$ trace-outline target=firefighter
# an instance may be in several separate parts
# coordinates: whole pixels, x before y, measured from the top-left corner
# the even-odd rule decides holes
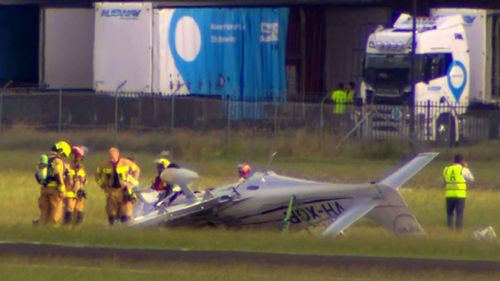
[[[154,206],[164,205],[165,207],[170,205],[182,192],[180,186],[165,181],[161,179],[161,175],[164,170],[168,168],[169,169],[179,169],[180,167],[178,164],[171,162],[165,157],[162,157],[155,160],[157,175],[154,180],[152,184],[151,188],[159,192],[158,199]]]
[[[242,181],[243,181],[249,178],[251,174],[251,167],[250,165],[246,163],[243,163],[238,165],[238,170],[239,180]]]
[[[151,189],[153,189],[157,191],[166,191],[167,187],[167,183],[161,180],[161,173],[170,165],[170,161],[166,158],[159,158],[155,160],[156,170],[157,174],[151,186]]]
[[[64,224],[69,225],[73,224],[78,225],[83,222],[84,214],[84,209],[86,197],[86,193],[84,187],[87,181],[85,168],[83,164],[83,160],[89,150],[86,147],[77,145],[72,147],[71,158],[67,168],[68,174],[66,178],[66,185],[67,189],[65,194],[64,205]]]
[[[131,219],[133,203],[137,200],[132,188],[138,184],[140,173],[140,169],[136,162],[128,158],[121,158],[119,148],[113,147],[109,149],[109,160],[105,163],[97,168],[96,175],[96,182],[105,193],[106,195],[106,210],[109,225],[114,225],[115,221],[121,221],[122,223],[126,223]]]
[[[41,193],[38,201],[40,212],[40,216],[39,220],[34,222],[36,224],[45,225],[50,224],[53,226],[57,226],[62,218],[63,208],[63,200],[66,189],[65,183],[66,171],[66,165],[64,158],[70,157],[71,147],[66,141],[59,141],[54,144],[51,149],[46,158],[47,162],[46,165],[39,165],[39,171],[37,171],[37,179],[41,186]],[[45,156],[41,158],[45,161]]]

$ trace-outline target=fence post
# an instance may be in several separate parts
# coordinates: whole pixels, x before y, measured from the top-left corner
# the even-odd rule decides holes
[[[62,88],[60,88],[58,96],[58,116],[57,127],[57,131],[60,133],[62,129]]]
[[[114,110],[114,116],[115,124],[114,128],[115,132],[118,132],[118,100],[118,91],[115,91],[115,95]]]
[[[228,96],[227,99],[227,125],[226,130],[227,128],[226,140],[226,144],[229,143],[231,131],[231,121],[232,107],[231,96]]]
[[[176,153],[174,152],[175,134],[175,128],[174,130],[175,124],[175,94],[172,94],[171,97],[171,108],[170,127],[170,150],[172,153]]]
[[[431,101],[429,100],[427,101],[426,118],[426,130],[427,134],[426,140],[429,141],[430,141],[430,137],[432,133],[431,119]]]
[[[123,82],[118,85],[115,91],[115,104],[114,108],[115,128],[115,132],[118,132],[119,124],[118,110],[119,92],[125,85],[127,82],[127,80],[124,80]]]
[[[139,128],[141,123],[142,125],[142,118],[143,112],[142,114],[143,103],[143,99],[144,95],[139,95],[141,96],[137,97],[138,101],[138,112],[136,122],[133,122],[136,124],[131,124],[131,127],[135,127],[137,129],[138,126]],[[152,98],[155,99],[154,95],[153,94]]]
[[[153,109],[153,122],[152,127],[157,126],[158,122],[158,118],[157,114],[158,110],[157,108],[160,101],[161,103],[161,98],[157,98],[154,96],[152,97]]]
[[[3,126],[2,120],[3,118],[3,101],[4,93],[5,89],[13,83],[13,80],[9,80],[0,90],[0,132],[2,132]]]
[[[320,133],[323,129],[324,125],[324,104],[327,100],[329,96],[328,92],[327,94],[325,94],[321,101],[320,106]]]
[[[452,138],[452,133],[451,135],[452,130],[451,123],[453,116],[453,114],[450,115],[452,116],[451,118],[447,118],[448,124],[448,137],[449,141],[448,145],[450,148],[453,147],[454,140]],[[453,108],[451,107],[455,105],[452,105],[448,103],[448,108],[450,109],[450,113],[452,109]],[[456,131],[456,128],[455,129]]]
[[[4,93],[3,88],[0,92],[0,133],[1,133],[3,128],[2,128],[3,106],[3,99]]]
[[[278,105],[279,101],[276,99],[275,98],[274,105],[274,131],[273,137],[275,145],[278,133]]]
[[[0,133],[1,133],[3,128],[2,127],[3,108],[3,101],[4,91],[3,88],[0,92]]]

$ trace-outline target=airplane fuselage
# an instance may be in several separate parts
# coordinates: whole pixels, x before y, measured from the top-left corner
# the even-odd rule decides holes
[[[389,231],[397,235],[425,235],[425,232],[398,191],[398,189],[433,159],[438,153],[429,152],[419,154],[396,171],[376,183],[362,184],[345,184],[317,182],[278,175],[274,172],[256,173],[249,178],[230,185],[206,190],[202,192],[194,192],[186,186],[198,177],[197,173],[181,168],[166,169],[161,176],[163,181],[180,185],[183,194],[174,200],[165,197],[159,199],[157,191],[151,190],[137,190],[139,201],[135,208],[131,226],[142,227],[161,225],[166,226],[177,226],[224,225],[230,227],[252,226],[280,229],[284,226],[294,229],[301,229],[327,222],[322,235],[337,235],[355,222],[364,217],[370,218]]]
[[[289,221],[291,229],[303,229],[322,222],[332,220],[336,218],[352,205],[354,201],[364,197],[374,198],[381,197],[375,184],[363,184],[359,185],[349,184],[334,184],[300,180],[276,175],[272,178],[257,175],[248,181],[243,183],[236,188],[237,193],[232,203],[220,208],[211,223],[216,224],[223,224],[229,226],[254,226],[274,228],[279,228],[283,226],[287,211],[291,207]],[[217,191],[213,190],[216,196]]]

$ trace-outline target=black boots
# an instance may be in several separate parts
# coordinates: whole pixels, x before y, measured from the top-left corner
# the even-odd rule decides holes
[[[71,225],[72,221],[72,219],[73,213],[68,211],[67,210],[64,214],[63,224],[66,225]]]
[[[128,223],[130,221],[130,217],[128,216],[123,215],[121,216],[120,217],[121,223],[124,224]]]
[[[115,217],[113,216],[108,216],[108,222],[110,226],[113,226],[115,221]]]
[[[74,224],[76,225],[80,225],[83,221],[84,217],[84,213],[80,211],[76,212],[76,215]]]

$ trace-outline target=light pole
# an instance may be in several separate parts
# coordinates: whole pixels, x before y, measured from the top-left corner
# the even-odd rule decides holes
[[[410,118],[410,136],[411,140],[415,134],[415,96],[416,60],[416,39],[417,17],[417,0],[412,0],[412,33],[410,63],[411,63],[410,76],[410,87],[411,87],[409,100]]]

